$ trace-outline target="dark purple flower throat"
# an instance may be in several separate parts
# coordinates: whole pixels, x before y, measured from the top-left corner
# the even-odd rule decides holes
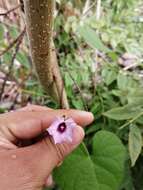
[[[65,132],[65,131],[67,127],[65,122],[63,122],[59,124],[58,129],[57,127],[58,132],[62,133]]]

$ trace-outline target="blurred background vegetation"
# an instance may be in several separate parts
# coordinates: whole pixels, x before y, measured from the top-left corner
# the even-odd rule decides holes
[[[86,136],[85,141],[90,153],[91,140],[94,134],[101,129],[113,132],[121,139],[128,152],[126,164],[125,176],[120,189],[125,190],[143,190],[143,157],[142,153],[143,113],[143,2],[140,0],[85,0],[73,0],[69,1],[63,0],[57,0],[56,7],[54,29],[54,37],[58,59],[64,81],[65,86],[71,108],[82,109],[92,111],[95,117],[95,123],[86,130]],[[29,103],[44,105],[54,108],[58,108],[57,104],[44,93],[39,83],[31,62],[28,41],[25,31],[24,14],[18,5],[17,0],[13,1],[2,1],[0,3],[0,95],[0,112],[3,113],[26,105]],[[15,6],[16,10],[12,10]]]

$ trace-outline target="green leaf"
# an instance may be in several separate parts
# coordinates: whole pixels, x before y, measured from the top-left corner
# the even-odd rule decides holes
[[[74,108],[79,109],[84,109],[82,100],[80,99],[72,99],[72,103],[74,107]]]
[[[133,182],[134,179],[132,177],[132,173],[130,169],[129,161],[128,160],[128,155],[125,162],[125,166],[124,179],[122,182],[120,190],[135,190]]]
[[[131,89],[128,95],[127,100],[128,98],[128,103],[131,104],[143,106],[143,92],[142,88],[131,88]]]
[[[94,136],[93,141],[93,153],[91,157],[89,155],[84,146],[82,145],[75,151],[66,159],[61,167],[57,168],[54,172],[54,178],[56,182],[62,190],[99,190],[118,190],[123,176],[124,167],[125,153],[125,149],[121,142],[117,136],[110,132],[104,131],[100,131]]]
[[[107,84],[105,85],[109,85],[114,81],[115,81],[117,77],[117,73],[114,69],[106,67],[104,68],[103,68],[102,72],[102,76],[104,80],[104,82]]]
[[[7,110],[5,108],[1,107],[0,108],[0,114],[3,113],[5,113]]]
[[[136,162],[137,158],[138,159],[140,152],[141,154],[142,144],[142,137],[140,129],[135,125],[131,125],[130,127],[129,138],[129,152],[131,160],[131,165],[134,166]]]
[[[28,69],[30,68],[30,60],[29,62],[28,58],[26,54],[22,52],[18,52],[16,56],[16,59],[24,66]]]
[[[131,104],[128,104],[122,107],[120,107],[114,108],[102,114],[105,116],[112,119],[119,120],[126,120],[131,119],[135,117],[141,113],[142,111],[143,113],[143,109],[139,106],[138,107]]]
[[[120,90],[128,91],[129,88],[135,88],[137,86],[137,82],[132,78],[134,77],[129,76],[125,73],[119,73],[117,79],[117,85]]]
[[[117,84],[118,88],[122,90],[126,90],[128,86],[127,87],[128,81],[128,76],[127,75],[123,73],[119,73],[117,79]]]
[[[99,128],[100,130],[103,126],[103,124],[99,123],[95,123],[97,124],[93,124],[89,126],[91,127],[87,127],[85,131],[86,136],[87,135],[91,134],[95,134],[95,132],[99,131]]]
[[[83,25],[85,26],[80,26],[78,29],[78,31],[82,37],[83,37],[87,44],[91,46],[93,48],[95,48],[106,53],[110,52],[110,49],[109,49],[104,45],[95,31],[88,26],[87,26]]]
[[[91,160],[84,148],[82,144],[80,147],[69,156],[67,158],[62,165],[62,166],[56,169],[54,175],[55,180],[57,183],[62,189],[63,190],[92,190],[94,189],[99,190],[98,188],[98,184],[96,179],[96,175],[95,175],[93,162]]]
[[[12,26],[9,30],[9,32],[12,38],[18,38],[16,37],[20,34],[19,33],[17,26],[12,25]]]
[[[99,186],[99,190],[115,190],[119,189],[120,186],[123,179],[124,169],[125,157],[126,153],[125,148],[118,137],[114,134],[103,130],[96,133],[93,139],[93,156],[92,156],[94,164],[94,167],[97,179]]]
[[[108,55],[113,61],[117,61],[119,57],[115,52],[109,52]]]
[[[3,56],[3,63],[6,64],[10,64],[12,59],[12,53],[10,52],[6,52]]]
[[[68,73],[65,72],[64,74],[65,84],[67,87],[70,86],[74,85],[73,84],[73,82],[71,78]]]

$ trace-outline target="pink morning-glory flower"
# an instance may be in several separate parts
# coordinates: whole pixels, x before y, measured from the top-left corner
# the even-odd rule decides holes
[[[72,118],[65,118],[65,116],[61,117],[57,117],[49,127],[47,130],[52,137],[53,137],[55,144],[59,143],[68,142],[72,142],[73,134],[73,130],[76,126],[77,125]]]

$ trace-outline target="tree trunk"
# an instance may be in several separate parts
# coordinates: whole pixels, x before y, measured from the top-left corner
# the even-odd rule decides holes
[[[53,0],[24,0],[24,7],[26,18],[26,22],[28,37],[29,38],[31,54],[33,63],[35,67],[41,83],[46,92],[60,104],[62,108],[69,108],[66,94],[63,83],[58,66],[56,54],[53,42],[53,27],[54,11],[55,1]]]

